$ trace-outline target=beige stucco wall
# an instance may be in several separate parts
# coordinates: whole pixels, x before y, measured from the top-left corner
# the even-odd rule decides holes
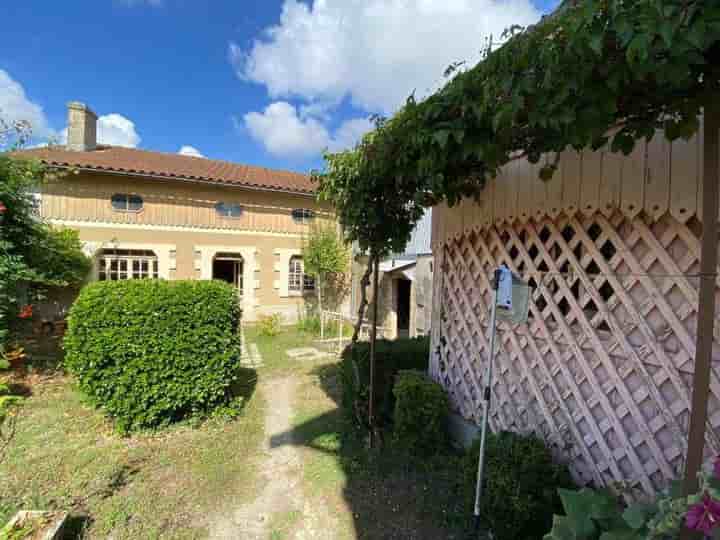
[[[154,250],[159,259],[159,277],[167,279],[210,279],[212,275],[212,260],[217,252],[236,252],[242,255],[244,262],[244,290],[242,299],[245,320],[252,321],[260,314],[281,313],[285,322],[292,322],[303,309],[305,298],[287,291],[289,257],[300,254],[303,235],[309,226],[295,223],[291,217],[292,208],[311,208],[323,219],[331,219],[329,209],[320,205],[311,197],[281,193],[259,192],[238,189],[146,180],[133,181],[119,177],[96,175],[72,175],[49,186],[42,194],[41,214],[52,224],[77,229],[88,254],[92,255],[105,248]],[[142,195],[144,202],[143,211],[136,214],[113,212],[109,199],[113,193],[130,193]],[[215,216],[214,205],[219,201],[241,203],[245,211],[241,219],[223,219]],[[95,269],[89,279],[95,279],[97,274]]]
[[[433,257],[429,255],[422,255],[417,258],[414,278],[411,282],[410,296],[410,315],[409,336],[414,337],[430,334],[431,322],[433,287]],[[383,328],[383,336],[389,339],[394,339],[398,337],[397,326],[397,280],[404,278],[400,271],[386,273],[382,273],[379,280],[378,324]],[[360,299],[360,281],[367,267],[367,261],[366,256],[352,262],[352,299],[350,307],[352,316],[356,317]],[[372,304],[373,300],[372,277],[367,292],[367,298],[370,303],[365,317],[369,322],[372,318]]]

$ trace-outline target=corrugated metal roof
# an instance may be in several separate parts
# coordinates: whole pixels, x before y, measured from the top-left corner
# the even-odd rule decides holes
[[[399,257],[423,255],[432,253],[431,243],[432,227],[432,209],[429,208],[421,220],[417,224],[407,245],[403,253],[398,255]]]

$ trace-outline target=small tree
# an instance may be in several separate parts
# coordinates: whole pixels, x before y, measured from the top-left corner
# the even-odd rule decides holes
[[[323,287],[329,288],[332,281],[335,291],[335,300],[339,303],[344,287],[344,278],[349,266],[350,254],[348,246],[344,243],[337,229],[332,224],[318,224],[312,226],[308,235],[303,239],[302,254],[306,272],[315,278],[318,297],[318,310],[320,314],[321,326],[321,335],[325,334],[322,315],[323,301]]]
[[[18,317],[29,317],[32,308],[20,306],[25,295],[19,293],[26,288],[31,296],[40,297],[44,288],[81,284],[92,266],[90,260],[83,254],[77,232],[69,229],[55,229],[41,220],[34,212],[33,192],[45,182],[52,180],[58,173],[47,169],[39,163],[14,157],[10,154],[1,152],[6,149],[14,150],[22,146],[29,138],[29,126],[24,122],[7,123],[0,116],[0,358],[4,353],[4,348],[9,338],[11,328]]]

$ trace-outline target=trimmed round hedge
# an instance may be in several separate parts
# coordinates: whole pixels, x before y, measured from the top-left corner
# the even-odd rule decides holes
[[[70,311],[65,341],[65,367],[78,378],[80,389],[112,418],[121,432],[162,426],[195,414],[208,412],[229,400],[229,387],[238,379],[240,347],[238,330],[241,314],[236,290],[228,284],[217,281],[186,281],[131,280],[98,282],[84,287]]]

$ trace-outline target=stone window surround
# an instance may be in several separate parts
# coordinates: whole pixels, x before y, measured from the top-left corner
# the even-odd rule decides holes
[[[295,297],[302,297],[304,291],[289,291],[289,271],[290,259],[293,257],[302,257],[301,249],[298,247],[296,248],[279,248],[274,250],[275,259],[274,268],[275,276],[274,285],[274,289],[278,291],[278,295],[282,298]]]
[[[104,249],[133,250],[149,250],[154,252],[158,259],[158,277],[161,279],[170,279],[170,270],[176,270],[176,258],[173,256],[176,251],[176,244],[156,244],[114,241],[100,242],[88,242],[82,242],[83,248],[83,252],[88,256],[92,258],[93,264],[92,272],[91,276],[93,281],[97,281],[99,268],[97,254]]]
[[[195,270],[200,272],[200,279],[204,280],[208,280],[212,279],[213,260],[217,253],[228,252],[237,253],[241,255],[243,259],[243,282],[242,309],[248,313],[253,313],[257,307],[255,290],[260,289],[260,281],[256,275],[260,270],[260,265],[257,257],[259,252],[256,246],[244,246],[204,245],[194,245],[194,258]]]

